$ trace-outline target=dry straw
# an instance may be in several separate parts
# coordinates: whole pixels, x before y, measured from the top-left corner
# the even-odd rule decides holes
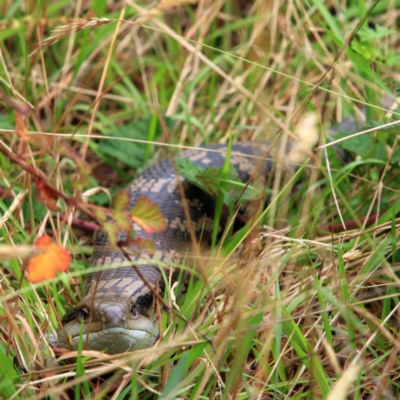
[[[76,20],[67,25],[63,25],[55,28],[52,32],[52,36],[42,41],[35,50],[31,53],[29,57],[32,57],[40,51],[66,37],[72,33],[81,30],[88,29],[102,25],[109,24],[117,21],[117,20],[105,18],[93,18],[89,20]]]
[[[157,6],[149,10],[135,21],[130,21],[117,19],[101,18],[92,18],[88,20],[82,19],[72,21],[71,23],[54,28],[50,37],[42,41],[30,55],[29,57],[33,56],[44,49],[75,32],[82,30],[89,29],[116,22],[123,22],[135,25],[141,25],[150,19],[162,14],[162,12],[170,8],[190,4],[196,4],[199,0],[162,0]]]

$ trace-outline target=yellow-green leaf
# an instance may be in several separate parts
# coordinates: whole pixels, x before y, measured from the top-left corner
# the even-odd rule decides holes
[[[160,210],[158,205],[151,202],[149,198],[145,197],[140,197],[136,203],[130,211],[131,219],[136,223],[144,230],[148,233],[160,233],[164,232],[167,227],[167,222]]]
[[[118,191],[114,199],[114,210],[117,212],[121,212],[127,210],[129,206],[130,202],[129,194],[128,194],[127,190],[121,189],[123,190]]]
[[[125,212],[120,212],[114,211],[114,218],[117,225],[119,229],[123,231],[124,233],[128,233],[131,230],[132,226],[130,219],[129,213]]]
[[[118,238],[118,227],[114,224],[109,222],[105,222],[102,227],[105,232],[107,233],[109,241],[111,246],[115,247],[117,246]]]

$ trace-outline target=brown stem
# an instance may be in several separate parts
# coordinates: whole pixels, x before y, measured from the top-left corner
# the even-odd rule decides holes
[[[71,226],[78,229],[93,233],[101,227],[97,224],[86,220],[84,220],[77,218],[73,218],[71,222]],[[63,221],[66,216],[66,214],[60,213],[60,217]]]
[[[8,150],[6,146],[0,143],[0,152],[12,162],[18,165],[25,171],[31,175],[37,182],[40,181],[43,183],[48,191],[63,199],[67,205],[71,207],[75,207],[83,212],[98,224],[101,225],[101,222],[91,210],[89,210],[86,204],[76,198],[71,198],[69,197],[47,182],[42,173],[23,161],[20,157],[16,156],[15,154]]]
[[[327,224],[317,227],[317,231],[323,232],[325,233],[327,232],[338,233],[343,231],[343,224],[341,223],[336,223],[334,224]],[[362,218],[361,217],[360,222],[366,226],[369,226],[376,222],[377,219],[385,213],[385,211],[382,211],[378,213],[370,216],[371,217],[366,218]],[[352,220],[348,221],[345,221],[345,225],[346,229],[350,230],[352,229],[356,229],[360,226],[359,225],[358,221]]]

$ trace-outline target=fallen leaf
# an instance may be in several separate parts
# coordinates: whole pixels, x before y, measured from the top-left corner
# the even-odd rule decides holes
[[[146,232],[150,234],[155,233],[159,234],[165,231],[167,227],[167,222],[157,204],[151,202],[149,198],[142,196],[144,197],[139,197],[136,203],[130,211],[131,219],[136,223]]]
[[[27,129],[25,124],[20,113],[18,112],[16,112],[15,121],[16,119],[16,132],[25,142],[29,141],[29,137],[27,134]]]
[[[61,247],[48,236],[44,235],[36,240],[35,247],[37,250],[37,254],[31,257],[24,262],[24,268],[26,269],[28,276],[28,282],[35,283],[54,278],[57,272],[64,272],[68,271],[71,261],[71,256],[66,249]]]

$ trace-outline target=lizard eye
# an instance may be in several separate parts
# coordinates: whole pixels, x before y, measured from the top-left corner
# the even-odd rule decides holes
[[[86,307],[82,307],[82,308],[75,309],[77,308],[72,309],[66,313],[63,317],[61,321],[63,325],[64,325],[72,321],[76,321],[87,320],[89,316],[89,311]]]
[[[77,311],[76,317],[78,321],[85,320],[87,320],[89,317],[89,312],[86,308],[82,308]]]
[[[132,305],[130,310],[134,317],[137,317],[139,314],[138,310],[136,306]]]

